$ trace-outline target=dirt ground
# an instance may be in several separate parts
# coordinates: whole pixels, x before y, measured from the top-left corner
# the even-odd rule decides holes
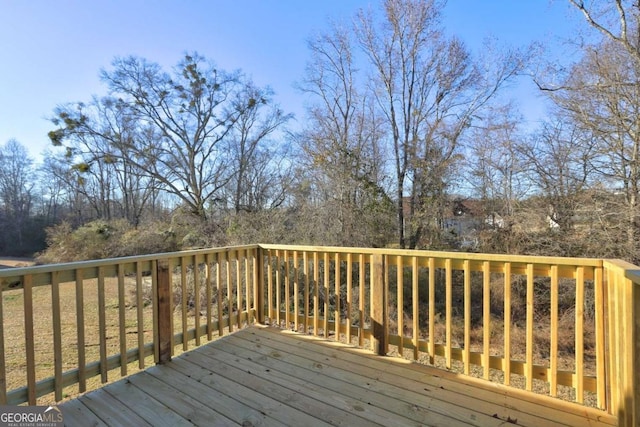
[[[2,257],[0,257],[0,269],[14,267],[25,267],[29,266],[34,265],[33,259],[29,258]]]

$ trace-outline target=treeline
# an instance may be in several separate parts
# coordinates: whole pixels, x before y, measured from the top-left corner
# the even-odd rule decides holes
[[[630,5],[623,13],[603,2],[598,10],[585,9],[581,2],[572,2],[604,36],[593,45],[584,45],[580,61],[571,65],[542,63],[536,49],[488,46],[475,55],[459,40],[446,34],[440,22],[441,2],[425,0],[386,0],[378,12],[360,11],[349,25],[336,24],[309,39],[309,63],[297,86],[308,103],[306,116],[294,122],[268,87],[259,87],[241,72],[228,73],[197,53],[188,54],[169,71],[142,57],[117,58],[100,75],[110,94],[56,108],[49,137],[53,145],[37,168],[17,140],[0,147],[4,169],[0,172],[1,252],[17,255],[46,249],[39,257],[44,263],[217,245],[264,242],[353,246],[386,246],[574,256],[619,257],[638,263],[640,165],[639,5]],[[553,103],[548,120],[535,129],[526,128],[515,106],[501,97],[505,84],[535,68],[534,80]],[[598,16],[605,23],[615,16],[625,31],[601,25]]]

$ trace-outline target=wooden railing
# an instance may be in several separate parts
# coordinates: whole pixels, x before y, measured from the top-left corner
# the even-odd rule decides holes
[[[131,370],[144,368],[147,363],[167,361],[178,350],[200,345],[203,337],[209,340],[254,321],[258,271],[257,245],[234,248],[223,248],[21,268],[0,271],[0,283],[3,297],[0,306],[0,317],[3,326],[0,330],[0,405],[27,403],[34,406],[42,396],[48,402],[61,400],[64,396],[96,387],[113,377],[127,375]]]
[[[621,425],[637,426],[640,422],[640,335],[640,274],[637,267],[624,262],[593,259],[517,256],[442,252],[261,245],[266,267],[267,321],[291,329],[342,340],[361,346],[367,345],[381,355],[393,354],[531,391],[591,405],[618,416]]]
[[[151,363],[164,363],[174,354],[256,321],[369,347],[379,354],[403,357],[522,389],[594,406],[619,417],[620,425],[639,425],[640,354],[640,274],[636,266],[614,260],[555,258],[380,249],[255,245],[33,267],[0,271],[3,301],[0,308],[0,404],[35,404],[43,399],[59,401],[67,394],[81,392]]]

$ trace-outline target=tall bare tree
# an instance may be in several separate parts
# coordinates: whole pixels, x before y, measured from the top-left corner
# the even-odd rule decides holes
[[[0,162],[2,166],[0,170],[0,229],[2,230],[0,242],[0,249],[4,252],[9,250],[14,252],[24,250],[24,236],[32,211],[34,181],[30,178],[34,176],[33,161],[28,155],[27,149],[15,139],[11,139],[0,147]]]
[[[609,222],[616,218],[615,225],[610,224],[611,229],[624,230],[625,251],[621,256],[635,261],[639,258],[640,218],[640,86],[640,63],[635,56],[629,54],[628,49],[619,43],[606,38],[602,43],[586,48],[583,58],[571,68],[563,80],[548,90],[550,97],[564,112],[567,118],[572,121],[586,134],[592,135],[596,144],[591,161],[602,182],[608,186],[609,192],[620,192],[620,204],[615,215],[608,217]]]
[[[598,157],[596,141],[591,132],[583,130],[574,124],[557,121],[553,123],[545,122],[540,132],[529,139],[528,143],[520,144],[520,149],[529,173],[539,192],[543,195],[547,203],[545,207],[550,227],[556,229],[560,235],[569,236],[573,234],[577,216],[585,212],[585,196],[595,177],[594,161]]]
[[[440,14],[445,2],[436,0],[386,0],[383,4],[383,17],[377,20],[374,14],[363,11],[359,14],[356,25],[359,42],[372,68],[372,81],[378,104],[389,127],[394,160],[397,225],[400,247],[415,247],[433,230],[429,239],[433,242],[439,232],[447,186],[447,176],[456,160],[460,140],[469,127],[474,115],[491,99],[505,82],[522,68],[522,56],[514,52],[504,51],[499,56],[483,62],[475,62],[461,40],[446,37],[440,25]]]
[[[321,225],[317,230],[325,230],[325,236],[317,236],[318,240],[341,245],[378,245],[386,243],[386,234],[382,230],[388,226],[386,219],[391,204],[385,186],[381,123],[373,104],[373,99],[356,67],[357,59],[351,32],[345,25],[334,23],[328,33],[315,35],[308,44],[311,55],[300,89],[311,98],[308,110],[308,124],[298,137],[303,159],[308,166],[306,176],[315,194],[315,203],[322,203],[322,209],[312,208],[308,211],[316,219],[312,222]],[[324,216],[318,216],[318,212],[325,212]]]
[[[110,97],[99,98],[94,97],[88,104],[82,103],[66,105],[57,107],[52,122],[56,125],[65,127],[49,134],[56,143],[61,137],[73,142],[67,145],[64,155],[57,158],[58,162],[65,164],[68,172],[56,172],[59,177],[63,176],[69,184],[74,183],[78,191],[94,209],[93,217],[108,220],[119,218],[125,218],[135,226],[139,223],[148,201],[157,192],[156,179],[145,174],[143,169],[137,165],[144,159],[131,162],[126,151],[128,141],[142,138],[148,135],[132,117],[125,103],[120,100]]]
[[[288,167],[279,160],[283,155],[280,144],[268,138],[292,118],[292,114],[285,114],[281,108],[273,103],[273,93],[269,88],[263,89],[259,88],[250,82],[234,97],[234,109],[240,111],[244,109],[244,113],[239,115],[225,142],[226,150],[228,150],[231,170],[235,171],[230,181],[228,202],[232,203],[234,214],[253,212],[278,206],[283,202],[285,187],[274,181],[274,177],[284,173]],[[250,108],[245,108],[247,100],[255,105]]]
[[[622,188],[624,197],[623,211],[626,237],[626,251],[622,256],[637,262],[640,258],[640,214],[639,200],[640,192],[640,66],[640,3],[635,1],[615,0],[588,2],[581,0],[568,0],[572,5],[582,13],[588,24],[603,36],[603,41],[595,46],[587,46],[583,60],[574,66],[571,75],[561,86],[557,92],[551,92],[555,100],[566,109],[587,129],[592,130],[601,143],[602,151],[600,172]]]
[[[484,214],[486,219],[485,225],[493,228],[502,227],[513,222],[513,216],[516,210],[516,205],[525,198],[530,188],[525,175],[525,165],[519,147],[524,139],[520,118],[512,104],[506,104],[492,109],[486,119],[476,122],[470,134],[469,145],[465,151],[465,161],[468,180],[472,190],[482,202]]]
[[[132,167],[141,175],[180,201],[192,215],[202,220],[207,219],[207,207],[221,199],[221,193],[237,171],[230,167],[230,152],[224,143],[241,118],[247,118],[246,125],[256,110],[267,108],[269,99],[265,97],[256,98],[246,89],[251,83],[238,72],[228,73],[219,69],[198,54],[191,54],[180,61],[172,74],[166,73],[159,65],[137,57],[116,58],[112,64],[113,69],[102,71],[102,78],[110,88],[112,103],[104,106],[125,122],[130,131],[125,133],[83,113],[81,102],[77,111],[66,109],[58,114],[57,124],[61,127],[49,133],[52,143],[60,145],[64,142],[76,144],[87,135],[101,139],[110,150],[104,150],[109,157],[118,160],[121,167]],[[280,113],[275,123],[262,122],[262,131],[250,136],[259,142],[284,122]],[[257,129],[258,125],[252,123],[252,128]]]

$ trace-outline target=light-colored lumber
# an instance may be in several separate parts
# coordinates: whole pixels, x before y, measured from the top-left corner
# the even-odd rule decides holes
[[[503,345],[504,349],[504,359],[505,363],[503,363],[502,369],[504,373],[504,380],[503,382],[505,386],[509,386],[511,379],[511,323],[511,264],[507,262],[503,264],[504,286],[504,293],[503,300],[504,313],[503,317],[504,329]]]
[[[486,260],[483,264],[483,355],[482,359],[483,369],[483,375],[484,379],[489,380],[490,376],[490,350],[491,342],[490,344],[491,330],[491,312],[490,289],[490,262]]]
[[[298,350],[306,353],[306,357],[322,360],[330,360],[333,367],[337,362],[333,360],[339,355],[339,360],[349,361],[342,367],[355,372],[369,371],[372,379],[382,380],[386,378],[385,383],[396,384],[400,381],[417,381],[427,388],[434,387],[438,392],[445,395],[443,399],[479,409],[483,407],[505,420],[510,417],[520,419],[519,425],[544,426],[552,426],[615,425],[615,418],[603,411],[573,403],[505,386],[480,379],[467,377],[462,378],[459,374],[409,362],[399,358],[380,358],[373,355],[368,351],[347,346],[341,343],[323,340],[312,337],[265,329],[269,334],[267,338],[258,336],[263,344],[267,342],[284,350],[280,345],[294,345]],[[304,341],[307,345],[290,344],[289,335],[295,335],[295,339]],[[251,333],[248,329],[245,333],[235,336],[250,339]],[[332,375],[332,369],[322,370],[327,375]]]
[[[141,352],[145,344],[144,335],[144,319],[143,312],[144,306],[143,302],[142,273],[142,264],[139,260],[136,264],[136,314],[137,326],[138,344],[138,348]],[[138,357],[138,368],[142,370],[145,366],[145,357]]]
[[[126,334],[125,302],[124,279],[124,266],[121,264],[117,264],[117,274],[118,312],[118,327],[119,335],[118,333],[120,354],[120,368],[121,376],[127,376],[127,368],[126,355],[127,351]]]
[[[35,361],[34,331],[33,308],[33,302],[32,279],[31,275],[25,275],[23,279],[23,297],[25,325],[25,349],[27,385],[28,401],[29,405],[36,405],[36,392],[35,388],[36,384]]]
[[[86,406],[78,399],[74,399],[64,403],[64,404],[58,407],[62,413],[65,425],[70,426],[97,427],[107,427],[107,425],[100,419]]]
[[[148,394],[164,406],[183,418],[187,419],[192,423],[197,425],[228,426],[239,424],[215,410],[226,412],[233,416],[232,412],[239,414],[244,413],[244,420],[262,420],[257,414],[253,414],[233,400],[216,391],[197,384],[190,384],[187,378],[179,374],[172,376],[166,372],[176,372],[176,370],[160,369],[155,372],[161,372],[157,376],[147,372],[131,376],[128,381]],[[219,398],[221,395],[227,399]]]
[[[470,340],[471,330],[471,273],[469,265],[469,260],[465,260],[464,265],[464,280],[463,285],[464,289],[463,291],[464,295],[463,300],[464,324],[464,334],[463,367],[465,375],[470,375],[470,346],[471,338]]]
[[[110,426],[154,426],[136,414],[137,413],[119,404],[119,401],[112,396],[104,389],[99,389],[84,395],[79,398],[82,403],[87,407],[104,423]]]
[[[550,354],[549,358],[550,364],[550,373],[549,377],[550,391],[551,396],[557,396],[558,386],[558,305],[559,293],[558,270],[557,266],[552,266],[551,270],[550,293]]]
[[[534,325],[534,268],[533,264],[528,264],[526,270],[526,279],[527,283],[526,292],[526,348],[525,373],[526,391],[532,391],[533,387],[533,357],[534,335],[533,331]]]
[[[52,273],[51,293],[53,342],[54,364],[54,396],[56,401],[62,400],[62,332],[61,319],[60,296],[60,286],[57,272]]]

